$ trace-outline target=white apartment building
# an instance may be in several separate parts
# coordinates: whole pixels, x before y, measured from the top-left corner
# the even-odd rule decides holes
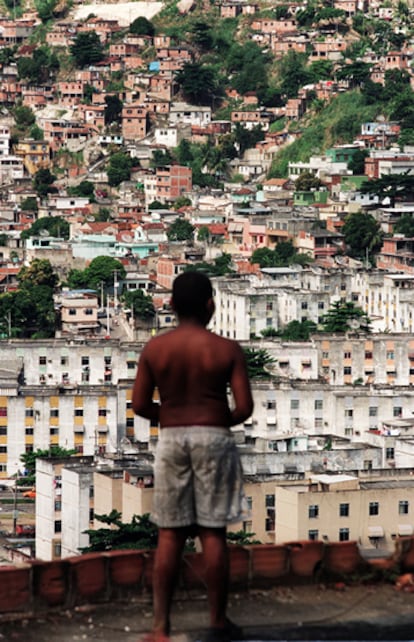
[[[36,466],[36,557],[43,560],[52,560],[79,554],[79,549],[88,545],[90,537],[83,532],[93,526],[93,457],[81,457],[68,459],[37,459]]]
[[[142,344],[132,343],[121,344],[113,340],[82,340],[70,338],[42,341],[1,341],[0,382],[0,478],[12,475],[19,466],[20,455],[26,451],[58,445],[64,448],[77,450],[78,454],[93,455],[98,452],[115,453],[118,449],[120,440],[125,437],[146,447],[157,434],[157,429],[150,428],[148,421],[134,415],[131,405],[132,385]]]

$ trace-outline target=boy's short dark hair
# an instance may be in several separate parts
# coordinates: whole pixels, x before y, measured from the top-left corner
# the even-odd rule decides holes
[[[206,316],[206,306],[208,300],[212,298],[213,294],[212,285],[210,280],[204,273],[193,270],[181,273],[173,282],[172,295],[172,301],[174,309],[178,316],[185,318],[194,317],[202,319]]]

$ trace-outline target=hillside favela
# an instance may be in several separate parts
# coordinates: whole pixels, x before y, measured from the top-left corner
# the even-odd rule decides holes
[[[229,527],[229,540],[240,545],[282,545],[294,542],[322,553],[332,545],[349,545],[369,564],[395,559],[396,551],[414,544],[414,6],[403,0],[303,0],[280,2],[260,0],[177,0],[88,4],[77,0],[0,0],[0,572],[36,563],[63,561],[123,547],[152,549],[155,535],[150,519],[158,428],[132,412],[132,388],[142,347],[150,338],[176,326],[170,303],[173,278],[188,270],[201,270],[212,279],[216,310],[208,328],[218,334],[238,341],[244,350],[254,397],[254,414],[233,431],[241,455],[247,500],[244,520]],[[8,602],[2,592],[0,611],[16,610]]]

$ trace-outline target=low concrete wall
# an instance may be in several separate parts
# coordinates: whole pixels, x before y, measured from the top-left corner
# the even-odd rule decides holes
[[[55,609],[71,609],[80,604],[112,601],[152,590],[152,575],[154,550],[115,550],[103,553],[94,553],[48,562],[37,560],[15,566],[0,566],[0,619],[17,619],[25,615],[42,613]],[[396,541],[395,555],[386,559],[363,560],[356,541],[326,543],[318,541],[300,541],[277,545],[266,544],[246,546],[230,545],[230,587],[232,591],[274,585],[293,585],[297,583],[320,581],[322,579],[343,580],[369,574],[371,583],[375,577],[382,580],[397,573],[414,571],[414,537],[407,537]],[[183,557],[180,580],[180,588],[205,590],[205,580],[202,553],[186,553]]]

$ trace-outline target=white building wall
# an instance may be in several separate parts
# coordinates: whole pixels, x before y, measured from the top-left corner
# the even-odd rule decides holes
[[[93,477],[92,470],[84,471],[73,470],[68,468],[63,468],[62,474],[62,558],[80,554],[80,548],[88,546],[89,542],[89,536],[83,532],[93,526],[90,520],[90,488],[93,482]]]

